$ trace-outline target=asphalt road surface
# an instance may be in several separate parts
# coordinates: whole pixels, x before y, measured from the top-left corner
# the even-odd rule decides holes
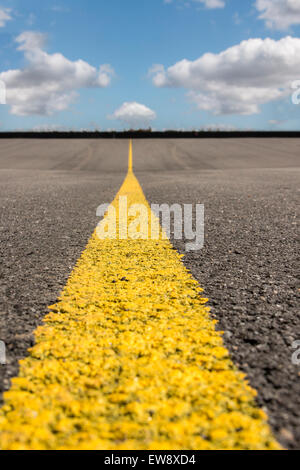
[[[205,245],[203,251],[184,253],[185,240],[173,240],[174,246],[185,254],[184,262],[205,290],[214,316],[225,333],[225,340],[236,365],[247,373],[251,383],[258,391],[258,402],[268,412],[275,435],[286,448],[300,448],[300,366],[292,365],[293,343],[300,338],[297,226],[297,204],[299,183],[300,139],[229,139],[183,140],[138,140],[133,143],[134,170],[150,203],[200,203],[205,205]],[[119,140],[6,140],[0,142],[0,339],[5,341],[7,349],[7,366],[0,366],[0,392],[9,388],[10,378],[18,373],[18,362],[33,343],[33,332],[47,312],[47,306],[54,303],[97,223],[96,210],[98,205],[112,201],[127,172],[128,142]]]

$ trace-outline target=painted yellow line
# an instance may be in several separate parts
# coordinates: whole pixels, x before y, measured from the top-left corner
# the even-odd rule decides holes
[[[233,364],[206,306],[207,299],[202,297],[202,290],[181,262],[181,257],[161,235],[158,240],[126,239],[100,240],[95,232],[78,262],[57,304],[52,306],[43,326],[36,331],[36,343],[25,360],[21,361],[19,377],[14,379],[11,390],[5,394],[5,404],[0,415],[1,449],[7,449],[198,449],[280,449],[272,435],[265,414],[255,404],[255,392]],[[118,214],[122,197],[128,196],[128,204],[145,204],[150,215],[150,208],[139,184],[132,171],[132,147],[130,143],[129,172],[112,205]],[[117,229],[124,228],[119,216]],[[107,224],[110,212],[100,224]]]

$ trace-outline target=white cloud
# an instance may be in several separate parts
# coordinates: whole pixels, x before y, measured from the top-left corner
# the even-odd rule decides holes
[[[43,33],[31,31],[26,31],[18,36],[15,40],[15,42],[19,44],[18,48],[17,49],[21,51],[30,51],[42,49],[45,47],[46,43],[47,35]]]
[[[44,132],[69,131],[73,129],[57,124],[42,124],[40,125],[35,126],[29,131],[38,132]]]
[[[265,21],[268,28],[280,29],[283,30],[288,29],[291,25],[295,25],[300,24],[300,0],[256,0],[255,5],[260,14],[259,18]]]
[[[11,13],[11,9],[4,8],[0,8],[0,27],[4,27],[7,21],[12,20],[12,18],[10,14]]]
[[[102,65],[98,70],[83,60],[71,61],[59,53],[49,54],[45,51],[46,36],[38,32],[26,31],[16,38],[17,49],[24,53],[28,65],[22,69],[10,70],[0,73],[0,79],[6,84],[7,98],[7,104],[10,105],[12,114],[23,116],[30,115],[49,115],[67,109],[77,96],[77,90],[84,88],[96,88],[107,87],[110,83],[114,70],[108,65]]]
[[[227,114],[238,114],[247,115],[259,113],[261,105],[284,97],[290,92],[291,84],[296,77],[300,77],[300,38],[293,38],[288,36],[277,41],[270,39],[249,39],[218,54],[206,53],[194,62],[185,59],[166,69],[161,65],[155,65],[151,70],[154,85],[158,87],[180,87],[188,90],[188,97],[202,110],[209,111],[216,115]]]
[[[219,124],[210,124],[203,126],[200,127],[200,130],[207,131],[221,131],[226,132],[235,131],[239,129],[233,125],[221,123]]]
[[[152,120],[156,119],[156,113],[152,110],[144,105],[136,102],[124,102],[121,107],[116,110],[110,118],[118,120],[124,123],[133,127],[149,125]]]
[[[224,8],[225,6],[225,1],[223,0],[198,0],[201,2],[205,4],[206,8],[211,9],[220,8]]]
[[[202,4],[208,9],[224,8],[225,6],[225,0],[189,0],[194,3]],[[190,3],[185,0],[179,0],[180,2],[184,4],[184,6],[190,6]],[[173,3],[173,0],[164,0],[164,3],[168,4]]]
[[[279,126],[286,123],[288,121],[284,120],[269,120],[269,124],[273,126]]]

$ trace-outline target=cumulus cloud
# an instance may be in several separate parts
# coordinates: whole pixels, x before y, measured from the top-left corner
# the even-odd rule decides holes
[[[190,0],[194,3],[202,4],[208,9],[224,8],[225,6],[225,0]],[[180,2],[184,3],[185,6],[190,6],[190,3],[185,1],[186,0],[179,0]],[[173,3],[174,0],[163,0],[165,1],[163,2],[168,4]]]
[[[11,13],[11,9],[4,8],[0,8],[0,27],[4,27],[5,26],[7,21],[11,20],[12,18],[10,14]]]
[[[19,45],[17,49],[21,51],[31,51],[43,49],[45,47],[47,38],[46,34],[38,32],[30,31],[26,31],[18,36],[15,40],[15,42]]]
[[[300,0],[256,0],[255,6],[260,13],[259,19],[265,20],[267,28],[279,29],[283,30],[288,29],[291,25],[295,25],[300,24]]]
[[[223,0],[195,0],[201,3],[204,3],[205,7],[209,9],[222,8],[226,7],[225,6],[225,1]]]
[[[113,71],[110,65],[102,65],[98,70],[83,60],[71,61],[60,53],[48,54],[45,50],[46,36],[38,32],[28,31],[23,33],[16,38],[17,49],[23,52],[28,65],[22,69],[10,70],[0,73],[0,79],[6,84],[7,103],[12,114],[23,116],[30,115],[49,115],[67,109],[77,96],[77,90],[84,88],[99,88],[106,87],[110,84]]]
[[[270,39],[249,39],[218,54],[206,53],[194,62],[185,59],[166,69],[161,65],[155,65],[150,72],[153,76],[153,84],[158,87],[180,87],[188,90],[188,97],[202,110],[209,111],[216,115],[227,114],[236,114],[249,115],[259,113],[261,105],[284,97],[290,92],[291,84],[295,78],[300,76],[300,39],[288,36],[277,41]]]
[[[135,102],[126,102],[121,105],[121,107],[116,110],[110,118],[118,120],[132,127],[141,126],[145,126],[149,125],[152,120],[156,119],[156,113],[145,105]]]

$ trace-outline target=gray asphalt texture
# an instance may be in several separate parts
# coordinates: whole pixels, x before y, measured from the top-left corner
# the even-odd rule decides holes
[[[292,365],[293,342],[300,339],[299,290],[297,228],[297,208],[299,185],[300,139],[224,139],[182,140],[138,140],[133,143],[134,170],[150,203],[200,203],[205,205],[205,245],[202,251],[185,253],[185,240],[173,240],[174,246],[185,255],[184,262],[204,289],[215,318],[219,320],[219,329],[225,331],[225,341],[236,365],[247,374],[251,384],[258,390],[258,402],[267,412],[275,435],[286,448],[300,448],[300,366]],[[18,373],[18,362],[34,342],[33,332],[59,294],[98,221],[95,214],[98,205],[112,200],[124,178],[127,169],[128,141],[80,140],[62,141],[22,140],[0,140],[0,338],[6,342],[8,364],[0,367],[0,392],[9,388],[10,378]]]

